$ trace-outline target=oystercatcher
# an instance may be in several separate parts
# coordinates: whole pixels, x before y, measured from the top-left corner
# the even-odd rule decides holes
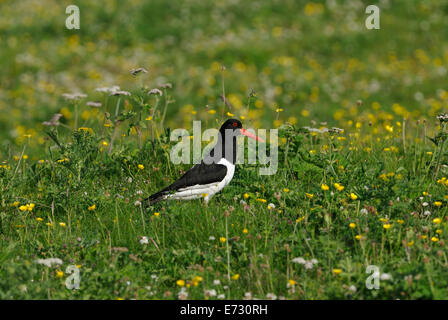
[[[194,199],[203,198],[206,203],[210,200],[212,196],[223,189],[232,180],[235,170],[235,164],[237,156],[237,145],[236,136],[241,134],[262,142],[262,139],[242,128],[242,123],[236,119],[229,119],[223,123],[219,131],[218,142],[204,159],[189,170],[180,178],[169,186],[147,198],[145,201],[149,201],[150,205],[165,199],[189,200]]]

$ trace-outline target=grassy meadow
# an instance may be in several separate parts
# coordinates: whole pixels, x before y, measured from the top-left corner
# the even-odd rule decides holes
[[[448,115],[448,7],[445,1],[362,1],[224,0],[220,1],[190,0],[66,1],[0,0],[0,299],[448,299],[448,165]],[[217,128],[226,118],[239,118],[245,128],[278,129],[278,146],[279,166],[276,175],[258,175],[260,164],[238,166],[232,182],[206,205],[200,200],[185,202],[169,201],[146,208],[142,200],[175,180],[192,165],[172,165],[168,154],[176,142],[170,141],[170,132],[176,128],[192,129],[194,119],[202,121],[202,129]],[[381,8],[381,30],[367,30],[365,8],[372,3]],[[79,31],[65,29],[65,7],[78,4],[81,15]],[[380,267],[380,288],[371,290],[366,287],[368,265]],[[69,265],[80,271],[80,289],[69,290],[65,284],[71,277]],[[140,66],[148,71],[132,74]]]

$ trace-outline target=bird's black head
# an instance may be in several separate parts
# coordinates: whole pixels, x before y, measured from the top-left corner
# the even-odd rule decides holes
[[[220,133],[224,133],[226,129],[233,130],[242,129],[242,124],[239,120],[235,119],[228,119],[228,120],[224,122],[220,129]]]

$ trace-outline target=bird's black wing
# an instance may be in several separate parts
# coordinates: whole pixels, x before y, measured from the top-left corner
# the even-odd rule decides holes
[[[191,186],[198,185],[203,185],[222,181],[227,173],[227,166],[215,163],[206,164],[202,161],[201,163],[194,166],[175,182],[162,190],[152,195],[147,199],[152,204],[161,200],[162,200],[164,195],[177,190]]]

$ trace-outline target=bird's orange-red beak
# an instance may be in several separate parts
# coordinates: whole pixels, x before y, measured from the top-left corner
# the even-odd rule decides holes
[[[242,128],[240,130],[242,135],[248,136],[248,137],[261,142],[264,142],[264,140],[253,134]]]

